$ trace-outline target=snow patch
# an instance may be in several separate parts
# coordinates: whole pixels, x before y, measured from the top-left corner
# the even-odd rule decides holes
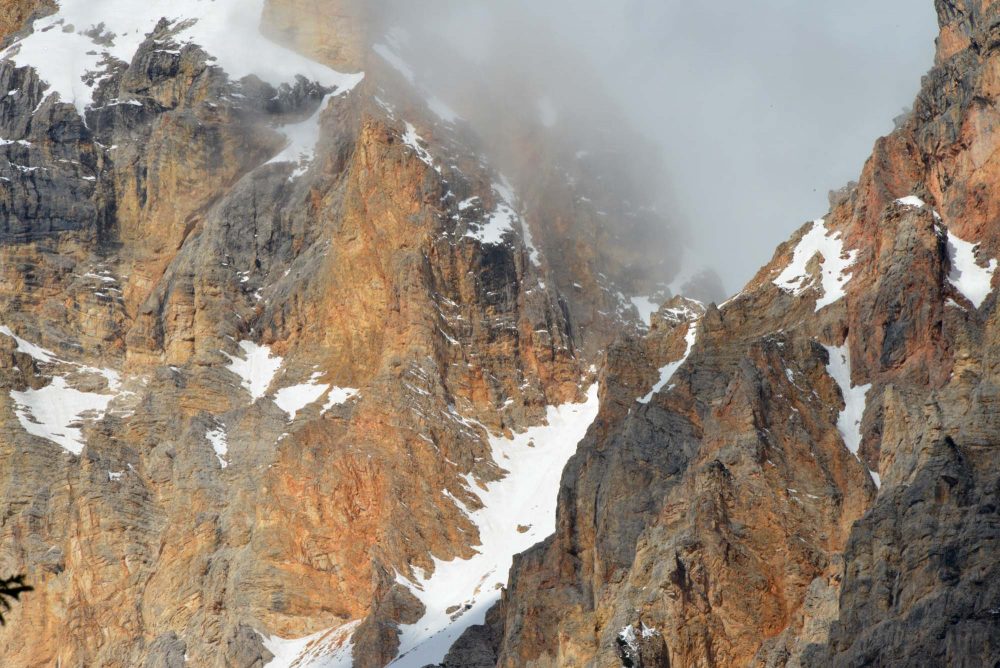
[[[647,404],[652,400],[653,396],[662,390],[668,383],[679,368],[685,363],[691,352],[696,342],[699,320],[689,322],[687,332],[685,336],[686,346],[686,350],[681,358],[664,366],[660,370],[660,378],[648,394],[638,399],[638,403]]]
[[[14,339],[17,345],[16,351],[29,355],[37,361],[44,363],[52,363],[60,361],[53,352],[31,343],[17,336],[6,326],[0,326],[0,334],[3,334]]]
[[[56,443],[72,454],[79,456],[85,446],[81,430],[82,422],[89,417],[101,419],[114,396],[76,390],[67,385],[65,378],[56,375],[48,386],[38,389],[29,389],[23,392],[11,390],[10,395],[16,405],[15,413],[22,427],[28,433]]]
[[[493,245],[499,245],[504,241],[504,237],[513,232],[516,223],[520,227],[525,245],[529,253],[529,258],[534,266],[541,266],[541,254],[534,244],[529,227],[517,211],[517,199],[509,182],[501,176],[498,182],[493,185],[493,190],[498,200],[495,208],[477,230],[469,230],[465,236],[479,240],[482,244]],[[460,205],[472,200],[467,200]]]
[[[115,370],[92,367],[58,358],[55,353],[18,337],[6,326],[0,326],[0,333],[13,338],[17,345],[16,350],[30,356],[38,362],[47,365],[64,365],[77,369],[76,373],[99,375],[105,379],[111,394],[85,392],[69,387],[65,376],[55,375],[48,386],[38,389],[29,389],[22,392],[13,390],[9,394],[15,403],[15,413],[22,427],[28,433],[52,441],[74,455],[80,455],[84,446],[81,429],[84,419],[102,419],[107,411],[107,407],[121,387],[121,378]]]
[[[979,244],[973,244],[962,239],[949,230],[947,240],[948,253],[951,266],[948,281],[978,309],[993,290],[992,280],[998,265],[997,259],[990,259],[986,267],[981,266],[976,260],[976,250]]]
[[[918,197],[913,195],[911,195],[895,200],[897,204],[913,208],[923,208],[928,206],[925,201]],[[935,209],[930,209],[935,219],[941,221],[942,219],[939,213]]]
[[[332,629],[327,629],[299,639],[284,639],[278,636],[261,636],[264,645],[274,658],[266,664],[264,668],[352,668],[353,662],[352,658],[353,648],[351,637],[361,621],[357,620]]]
[[[812,229],[801,239],[794,252],[792,261],[773,282],[778,287],[797,296],[813,285],[813,281],[807,270],[807,265],[817,253],[822,259],[820,271],[823,296],[817,300],[815,310],[818,311],[842,298],[845,294],[844,288],[851,279],[853,275],[844,273],[856,262],[858,251],[854,250],[845,253],[840,231],[828,233],[824,218],[814,221]]]
[[[529,258],[533,265],[537,267],[541,266],[541,255],[534,243],[530,228],[526,220],[517,211],[519,208],[518,200],[509,181],[501,175],[498,183],[494,184],[493,188],[502,200],[503,204],[513,216],[520,224],[523,240],[529,254]]]
[[[316,383],[316,379],[323,374],[317,373],[306,383],[280,389],[275,395],[274,400],[276,405],[289,415],[289,419],[293,420],[298,412],[302,409],[316,401],[325,394],[330,387],[329,385]]]
[[[541,266],[541,256],[539,251],[534,242],[530,227],[525,219],[520,217],[523,239],[528,253],[529,259],[534,266],[539,267]]]
[[[117,279],[106,272],[103,274],[99,274],[92,272],[88,272],[84,274],[83,273],[82,277],[103,282],[104,283],[117,283]]]
[[[638,633],[635,626],[631,624],[624,627],[618,632],[618,639],[622,647],[623,653],[628,662],[623,660],[623,666],[627,666],[634,665],[640,658],[638,638],[647,639],[660,635],[656,629],[648,626],[642,621]]]
[[[205,435],[206,439],[212,446],[220,463],[221,468],[226,468],[228,465],[227,452],[228,454],[228,443],[226,429],[224,424],[217,422],[216,428],[208,430]]]
[[[664,309],[662,315],[663,319],[674,323],[689,322],[699,319],[705,311],[704,304],[700,301],[685,297],[680,305]]]
[[[440,168],[436,168],[434,164],[433,158],[429,152],[424,146],[425,142],[416,131],[415,127],[410,122],[405,122],[406,129],[402,137],[403,142],[413,150],[421,161],[440,172]]]
[[[498,203],[497,207],[477,230],[467,232],[465,236],[476,239],[486,245],[499,245],[504,241],[504,237],[513,232],[513,224],[517,219],[517,213],[504,203]]]
[[[559,484],[563,468],[596,416],[598,409],[598,388],[595,383],[588,391],[586,403],[548,407],[546,425],[531,428],[511,439],[490,436],[493,460],[509,472],[506,477],[481,487],[470,481],[470,485],[482,502],[483,508],[468,514],[479,530],[481,544],[472,559],[445,561],[435,558],[433,575],[428,577],[414,569],[416,579],[412,581],[400,576],[396,579],[422,601],[426,608],[425,616],[415,624],[402,626],[399,657],[389,665],[395,668],[417,668],[441,662],[453,642],[470,626],[484,623],[486,611],[499,599],[501,587],[505,585],[514,556],[555,531],[555,514]]]
[[[622,643],[634,654],[638,654],[638,645],[635,627],[631,624],[622,628],[618,635],[618,639]]]
[[[648,296],[637,296],[630,299],[630,300],[637,310],[642,321],[647,327],[651,326],[652,315],[658,310],[660,305],[653,301]]]
[[[271,356],[270,349],[267,345],[259,345],[250,341],[242,341],[238,344],[244,353],[244,358],[235,357],[223,351],[223,354],[232,361],[226,368],[241,378],[243,387],[249,392],[254,402],[264,396],[274,377],[283,362],[280,356]]]
[[[840,347],[824,346],[828,353],[830,361],[826,368],[828,373],[838,385],[844,400],[845,406],[838,416],[837,426],[845,444],[850,452],[860,459],[858,454],[862,438],[861,429],[861,422],[867,405],[867,395],[872,386],[868,384],[860,386],[852,386],[851,375],[850,350],[847,341]],[[880,482],[874,473],[872,473],[877,485]]]
[[[920,198],[916,196],[910,195],[896,200],[897,203],[906,206],[914,208],[922,208],[926,206],[926,203]]]
[[[294,163],[298,165],[289,178],[294,179],[304,174],[314,158],[321,131],[320,123],[322,114],[328,106],[332,95],[328,95],[324,98],[316,112],[307,119],[301,122],[283,126],[280,130],[286,137],[287,143],[284,149],[278,154],[269,160],[266,164],[285,163]]]
[[[321,414],[325,414],[329,410],[335,406],[343,404],[358,394],[360,390],[353,388],[345,388],[333,386],[330,389],[327,402],[322,409]]]
[[[93,104],[93,94],[100,74],[106,71],[106,57],[129,64],[139,47],[161,18],[168,18],[178,30],[173,39],[182,44],[196,44],[202,47],[234,81],[253,74],[269,84],[294,83],[297,74],[324,86],[337,88],[339,93],[349,92],[364,78],[364,73],[342,73],[307,58],[264,37],[259,30],[265,0],[94,0],[60,0],[58,13],[34,21],[33,33],[4,50],[0,57],[12,60],[19,66],[31,66],[63,102],[74,104],[80,113]],[[101,37],[95,37],[97,27],[102,27]]]

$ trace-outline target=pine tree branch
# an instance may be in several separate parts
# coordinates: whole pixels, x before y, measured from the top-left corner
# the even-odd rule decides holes
[[[0,625],[5,625],[6,621],[4,613],[12,609],[11,601],[18,601],[23,593],[29,592],[35,589],[31,586],[25,584],[25,575],[21,574],[8,578],[0,578]]]

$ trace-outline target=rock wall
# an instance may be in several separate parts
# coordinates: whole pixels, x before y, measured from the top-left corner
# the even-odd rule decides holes
[[[995,611],[996,475],[1000,437],[994,421],[995,261],[1000,234],[997,215],[994,69],[1000,60],[992,37],[999,7],[992,3],[938,3],[942,29],[938,56],[905,126],[878,142],[859,182],[834,207],[820,227],[808,223],[739,295],[701,317],[695,347],[664,389],[647,404],[636,401],[656,379],[655,368],[681,355],[660,345],[661,332],[615,344],[603,374],[616,411],[593,429],[564,474],[556,536],[521,557],[490,629],[497,666],[666,666],[991,665],[997,661],[1000,620]],[[857,458],[850,453],[852,421],[839,412],[861,390]],[[839,348],[850,383],[833,383]]]
[[[265,35],[280,42],[289,44],[299,51],[321,62],[345,71],[358,71],[366,68],[368,46],[370,42],[368,31],[372,19],[365,4],[356,0],[267,0],[262,18],[262,27]]]
[[[542,422],[547,406],[582,400],[593,375],[541,245],[534,247],[521,222],[521,203],[479,151],[470,130],[438,119],[410,88],[374,66],[352,90],[338,90],[302,79],[277,87],[253,77],[233,81],[201,46],[185,41],[185,24],[163,20],[128,59],[109,62],[84,113],[56,96],[31,68],[0,60],[0,270],[3,274],[0,379],[0,494],[5,512],[0,527],[1,570],[27,573],[38,594],[26,599],[0,635],[3,665],[128,666],[265,665],[280,641],[353,625],[355,666],[382,666],[397,654],[397,626],[419,620],[424,608],[397,576],[433,569],[434,560],[470,556],[479,538],[466,510],[480,503],[471,479],[485,484],[506,475],[487,438]],[[331,65],[353,61],[362,30],[345,7],[272,3],[266,16],[289,44]],[[291,136],[313,124],[316,147],[277,162]],[[56,406],[72,399],[96,406],[64,416]],[[293,17],[309,31],[281,29]],[[344,38],[340,21],[358,29]]]
[[[93,104],[57,98],[50,83],[10,52],[0,64],[0,574],[24,571],[35,588],[0,630],[4,666],[350,665],[377,668],[396,659],[402,630],[425,618],[419,583],[451,560],[474,557],[483,537],[474,518],[489,485],[510,474],[494,443],[542,423],[553,406],[582,401],[597,381],[601,409],[562,476],[555,534],[518,557],[500,602],[452,647],[443,666],[658,666],[992,665],[999,660],[996,561],[998,462],[995,269],[1000,247],[996,190],[997,3],[939,1],[939,53],[907,122],[876,145],[857,186],[845,190],[822,221],[804,224],[738,296],[718,306],[675,296],[643,327],[628,297],[661,289],[674,276],[680,247],[645,235],[665,218],[611,178],[630,157],[599,150],[584,161],[526,116],[503,119],[504,149],[446,114],[398,66],[368,50],[373,24],[361,4],[270,1],[263,10],[268,38],[344,72],[337,87],[300,77],[281,84],[229,76],[209,50],[186,39],[191,22],[160,20],[128,58],[109,58],[87,82]],[[14,3],[1,13],[0,35],[28,34],[33,6]],[[461,624],[471,604],[457,599],[448,618]],[[75,25],[99,50],[111,38]]]

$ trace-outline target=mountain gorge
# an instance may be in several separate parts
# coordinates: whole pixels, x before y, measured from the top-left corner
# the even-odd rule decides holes
[[[935,62],[908,118],[877,144],[857,183],[832,195],[829,214],[798,229],[739,294],[723,302],[716,277],[687,261],[688,249],[646,184],[632,178],[651,158],[623,151],[626,126],[587,136],[565,132],[531,80],[519,88],[498,73],[465,99],[436,92],[416,65],[432,47],[370,4],[352,0],[10,2],[0,16],[0,440],[0,566],[35,585],[0,630],[3,665],[321,668],[549,666],[991,666],[1000,662],[1000,589],[998,583],[1000,396],[995,276],[1000,249],[997,115],[1000,2],[936,0],[941,29]],[[450,68],[475,68],[437,45]],[[590,112],[615,119],[595,92]]]

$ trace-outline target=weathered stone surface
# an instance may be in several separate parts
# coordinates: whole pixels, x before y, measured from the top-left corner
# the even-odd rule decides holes
[[[24,29],[33,15],[40,15],[52,11],[55,5],[54,0],[11,0],[0,6],[0,46],[4,46],[11,40],[13,35]]]
[[[516,559],[502,602],[453,646],[442,667],[992,665],[1000,661],[997,560],[1000,418],[1000,329],[995,291],[978,308],[952,284],[948,234],[976,243],[980,265],[1000,255],[996,100],[1000,92],[999,3],[937,1],[942,27],[937,60],[909,117],[878,143],[857,184],[836,194],[824,225],[854,257],[843,298],[817,310],[825,258],[811,258],[797,295],[774,284],[813,225],[800,228],[738,296],[718,307],[674,297],[642,328],[625,296],[659,291],[676,270],[679,246],[660,243],[665,218],[642,202],[640,186],[617,182],[645,157],[599,152],[582,161],[516,115],[496,120],[506,143],[439,120],[401,77],[367,55],[368,16],[359,3],[271,0],[265,14],[272,37],[337,68],[366,70],[366,81],[322,107],[317,155],[306,165],[269,162],[285,145],[281,127],[312,117],[331,91],[303,79],[276,89],[252,77],[232,82],[199,47],[175,42],[176,26],[163,20],[129,61],[112,63],[84,120],[73,106],[54,101],[32,70],[0,62],[0,320],[20,341],[0,333],[0,573],[25,571],[35,588],[0,631],[4,666],[264,666],[273,658],[264,641],[352,627],[355,667],[379,668],[396,657],[399,626],[420,620],[424,607],[399,578],[474,553],[477,528],[459,506],[478,507],[468,481],[499,478],[486,433],[507,434],[540,422],[546,406],[576,400],[592,379],[600,380],[601,411],[562,476],[556,533]],[[25,431],[18,396],[57,384],[113,397],[105,413],[80,416],[81,454]],[[838,422],[849,396],[828,371],[838,347],[845,346],[854,386],[869,385],[857,456],[848,450]],[[284,361],[270,385],[251,396],[230,368],[242,341],[265,346]],[[503,200],[500,171],[510,168],[523,212],[497,244],[475,238]],[[312,382],[359,390],[341,404],[320,398],[286,413],[275,392]],[[13,3],[0,12],[0,36],[25,28],[33,5]],[[225,433],[226,451],[214,450],[210,434]],[[895,201],[914,194],[929,206]]]
[[[609,382],[617,419],[595,426],[564,474],[557,535],[516,562],[502,610],[500,666],[600,666],[621,664],[619,633],[641,615],[642,622],[661,631],[674,665],[992,665],[1000,659],[995,601],[995,475],[1000,437],[995,420],[995,292],[978,308],[951,284],[948,233],[979,243],[980,264],[997,255],[996,139],[990,118],[996,97],[993,32],[999,6],[992,2],[938,3],[943,31],[937,66],[927,77],[912,115],[892,135],[879,141],[857,185],[835,197],[825,224],[856,254],[845,298],[816,312],[819,280],[808,282],[799,297],[781,291],[773,283],[812,224],[798,232],[737,298],[703,316],[693,353],[649,406],[628,402],[642,392]],[[836,347],[847,341],[854,385],[869,384],[858,462],[836,434],[841,393],[825,370],[830,357],[816,342]],[[656,339],[632,342],[630,354],[609,353],[605,378],[651,378],[642,354]],[[894,200],[917,194],[941,213],[914,206]],[[877,496],[865,468],[881,473],[882,487]],[[654,352],[655,365],[678,356]],[[815,277],[821,262],[815,258],[807,268]]]
[[[261,20],[264,34],[280,42],[287,43],[306,55],[335,68],[347,71],[358,71],[366,68],[367,53],[369,41],[368,29],[372,18],[366,5],[358,0],[268,0]]]
[[[477,529],[454,500],[477,507],[465,475],[487,482],[503,475],[486,438],[539,423],[548,405],[580,400],[619,313],[596,306],[622,300],[590,286],[572,298],[595,313],[594,329],[582,335],[545,255],[547,240],[532,249],[518,224],[497,244],[474,238],[500,204],[499,175],[464,128],[443,126],[414,101],[413,91],[373,69],[352,93],[332,96],[322,110],[316,155],[309,164],[269,163],[285,144],[282,127],[312,117],[331,91],[304,80],[276,89],[253,78],[233,82],[200,47],[175,40],[177,26],[164,19],[128,62],[112,62],[83,119],[74,106],[55,101],[31,69],[0,62],[0,323],[23,340],[48,349],[59,361],[36,360],[6,333],[0,336],[0,571],[25,572],[36,589],[0,634],[3,665],[135,666],[214,665],[264,666],[271,658],[261,635],[297,638],[353,622],[355,666],[382,666],[396,655],[399,625],[418,621],[423,605],[395,580],[399,574],[473,552]],[[80,456],[24,431],[12,393],[47,388],[63,377],[74,390],[111,393],[109,381],[89,367],[119,374],[122,385],[103,415],[82,415]],[[325,62],[342,66],[363,34],[346,5],[272,2],[268,10],[284,41]],[[251,396],[228,367],[246,341],[265,346],[284,363],[262,397]],[[314,382],[359,390],[353,398],[327,408],[325,396],[298,409],[293,419],[275,403],[277,390]],[[225,433],[226,452],[213,451],[210,433]],[[568,268],[559,281],[583,282]]]

